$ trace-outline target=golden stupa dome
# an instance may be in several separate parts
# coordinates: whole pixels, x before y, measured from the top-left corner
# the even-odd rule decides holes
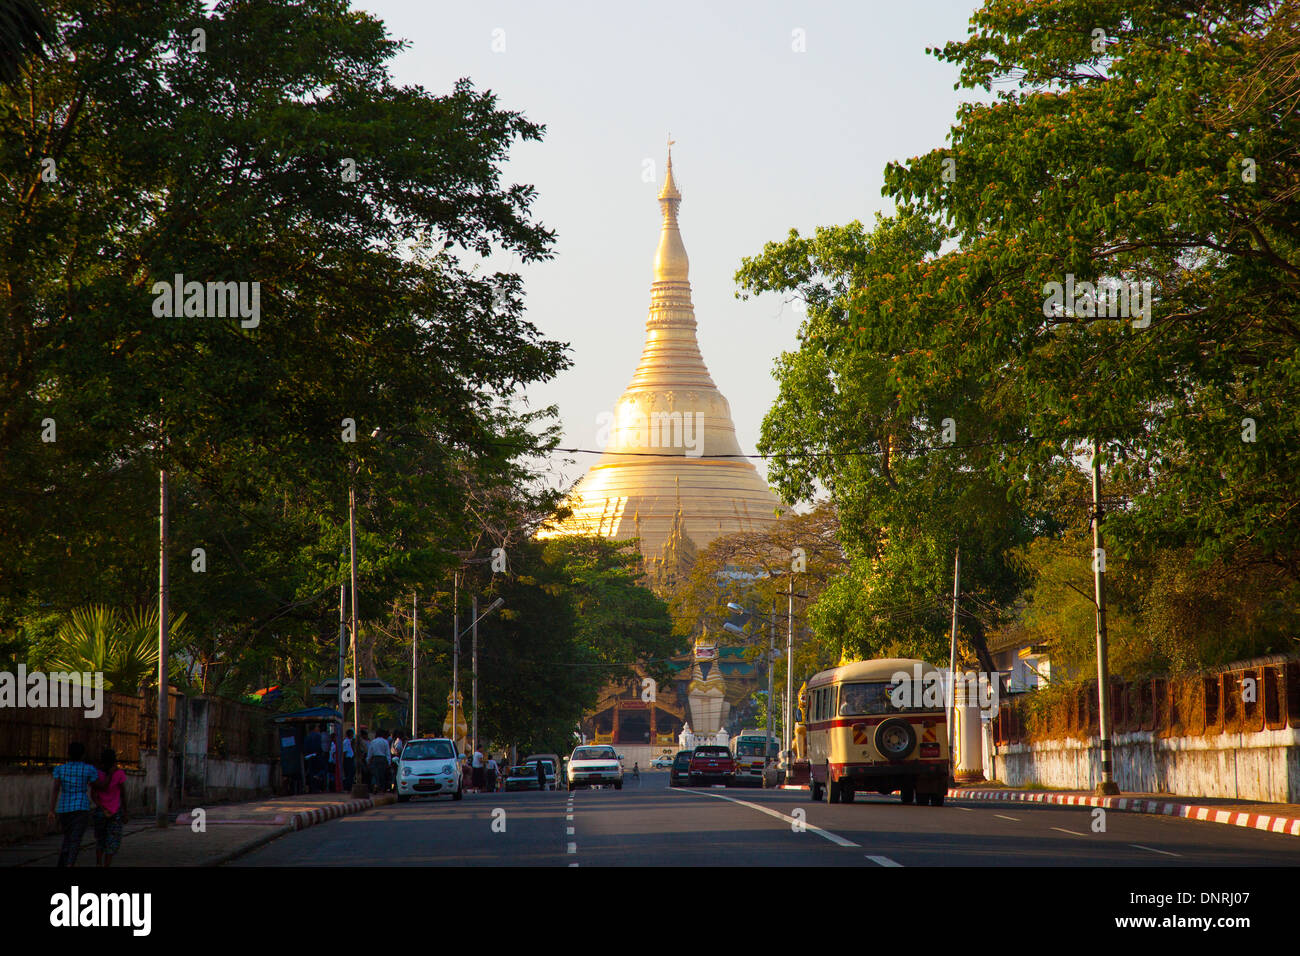
[[[671,534],[679,540],[683,532],[700,549],[720,534],[766,527],[775,522],[784,507],[739,447],[729,405],[711,378],[699,349],[689,278],[689,261],[678,226],[678,210],[682,197],[675,181],[670,150],[665,179],[659,194],[661,224],[642,356],[628,387],[608,417],[609,435],[604,452],[570,494],[571,518],[542,532],[542,537],[563,534],[594,534],[616,539],[641,538],[641,554],[651,560],[661,558]]]

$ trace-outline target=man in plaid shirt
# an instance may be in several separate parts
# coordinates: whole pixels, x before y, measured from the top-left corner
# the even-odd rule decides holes
[[[69,744],[69,762],[54,768],[54,784],[48,817],[51,824],[57,819],[64,835],[58,862],[59,867],[74,866],[85,831],[91,818],[92,806],[89,791],[90,785],[100,777],[98,769],[82,760],[86,747],[80,741]]]

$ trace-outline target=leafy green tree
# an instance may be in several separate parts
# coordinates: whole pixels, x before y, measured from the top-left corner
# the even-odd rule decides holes
[[[549,257],[554,234],[531,218],[532,187],[501,182],[500,167],[514,141],[540,139],[544,129],[463,81],[443,96],[392,84],[385,65],[401,48],[378,21],[338,0],[276,5],[234,0],[210,10],[196,0],[124,5],[85,0],[49,4],[59,46],[48,62],[35,62],[16,89],[0,89],[0,164],[8,192],[0,219],[0,524],[0,630],[17,630],[48,606],[65,611],[88,601],[135,607],[156,598],[157,470],[166,466],[172,479],[173,604],[192,615],[195,669],[205,687],[235,694],[329,654],[351,486],[359,504],[360,613],[377,616],[396,595],[436,583],[479,521],[467,504],[465,475],[486,492],[521,482],[522,461],[553,443],[553,408],[522,415],[508,411],[520,388],[566,368],[565,345],[546,340],[525,317],[518,275],[486,272],[474,260],[500,250],[527,262]],[[160,286],[178,275],[195,282],[258,283],[258,316],[171,314]],[[206,571],[191,570],[195,547],[206,552]]]

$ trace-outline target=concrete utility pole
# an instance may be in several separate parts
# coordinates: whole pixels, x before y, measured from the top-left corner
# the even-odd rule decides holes
[[[955,768],[956,764],[955,754],[956,746],[955,717],[956,713],[955,700],[956,691],[955,672],[955,657],[957,645],[959,594],[960,582],[960,549],[958,545],[955,555],[953,600],[950,647],[949,687],[946,702],[950,756],[950,760]]]
[[[340,716],[340,721],[337,725],[337,734],[335,752],[335,773],[337,791],[342,792],[343,768],[343,744],[345,737],[342,716],[345,712],[343,708],[343,683],[345,675],[345,643],[346,625],[345,621],[346,583],[340,582],[338,658],[337,667],[338,686],[336,696],[336,708]]]
[[[458,702],[458,666],[460,633],[458,611],[458,585],[460,570],[454,571],[453,598],[453,663],[451,724],[449,732],[450,740],[457,742]]]
[[[413,612],[412,635],[412,680],[411,703],[411,731],[413,739],[418,736],[418,654],[417,650],[418,638],[418,608],[417,597],[413,592],[412,605]]]
[[[168,541],[168,474],[165,468],[160,470],[160,529],[159,603],[157,729],[156,825],[164,829],[168,824],[169,796],[169,678],[168,670],[169,648],[169,588],[167,551]]]
[[[765,768],[770,764],[771,758],[770,753],[774,736],[774,677],[776,613],[776,601],[774,596],[772,603],[772,612],[769,618],[769,646],[767,658],[767,688],[766,709],[767,717],[764,759],[763,763]]]
[[[472,702],[473,710],[471,739],[473,752],[478,751],[478,660],[477,656],[478,624],[479,617],[478,613],[477,594],[472,597]]]
[[[786,667],[787,671],[787,684],[785,702],[785,709],[786,719],[783,728],[783,750],[792,750],[794,741],[793,732],[795,717],[795,705],[793,687],[793,669],[794,665],[793,650],[793,569],[788,576],[787,653]]]
[[[353,688],[354,759],[358,764],[358,771],[355,775],[352,793],[353,798],[361,798],[369,796],[369,791],[359,771],[359,762],[365,760],[365,755],[360,749],[360,688],[357,665],[357,634],[358,626],[357,583],[355,471],[355,462],[351,468],[352,472],[349,490],[349,535],[351,590],[351,645]]]
[[[1102,509],[1100,491],[1100,442],[1095,440],[1093,444],[1092,471],[1093,515],[1093,561],[1095,584],[1099,717],[1101,780],[1096,789],[1097,795],[1112,795],[1121,792],[1113,779],[1112,748],[1110,733],[1108,690],[1108,658],[1105,610],[1105,587],[1104,554],[1101,530]]]

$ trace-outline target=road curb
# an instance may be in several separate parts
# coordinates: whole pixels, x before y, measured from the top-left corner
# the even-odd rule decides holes
[[[992,789],[973,789],[957,788],[949,791],[950,798],[1011,802],[1041,803],[1068,806],[1088,806],[1127,812],[1174,816],[1196,821],[1235,826],[1300,837],[1300,818],[1266,813],[1256,813],[1222,809],[1210,806],[1154,800],[1148,798],[1102,797],[1034,791],[1012,791]]]
[[[396,795],[386,794],[360,800],[353,800],[295,813],[289,821],[219,856],[206,861],[201,865],[216,867],[230,862],[280,837],[328,820],[363,812],[372,808],[396,803]]]

